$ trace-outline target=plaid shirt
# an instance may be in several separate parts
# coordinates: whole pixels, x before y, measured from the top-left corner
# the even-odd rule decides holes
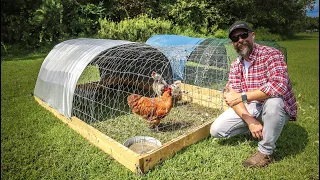
[[[296,120],[297,116],[297,105],[290,80],[288,76],[287,66],[284,60],[284,58],[281,52],[274,48],[257,44],[255,42],[253,49],[253,51],[249,57],[250,66],[249,66],[247,75],[246,77],[245,69],[243,61],[241,57],[239,57],[231,64],[229,76],[229,81],[227,85],[231,85],[231,86],[237,93],[244,92],[248,92],[259,89],[266,94],[271,97],[282,97],[284,101],[285,109],[288,114],[291,118],[291,120]],[[265,101],[259,101],[262,103]]]

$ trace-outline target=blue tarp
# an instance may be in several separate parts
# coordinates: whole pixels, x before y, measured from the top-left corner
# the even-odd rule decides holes
[[[186,45],[196,45],[200,43],[207,38],[194,38],[186,36],[176,35],[171,35],[163,34],[161,35],[155,35],[149,38],[146,42],[146,44],[150,45],[161,46],[169,46]]]
[[[178,35],[174,35],[162,34],[160,35],[155,35],[149,38],[146,42],[146,44],[156,47],[171,47],[173,48],[165,49],[160,49],[162,48],[158,49],[163,52],[166,57],[170,60],[171,66],[173,70],[173,76],[174,80],[184,80],[184,72],[186,64],[186,62],[188,58],[192,52],[196,47],[198,45],[207,38],[195,38],[184,36]]]

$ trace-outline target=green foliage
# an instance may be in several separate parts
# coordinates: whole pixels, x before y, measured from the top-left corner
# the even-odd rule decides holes
[[[107,35],[116,39],[122,39],[142,41],[147,38],[141,36],[159,33],[168,32],[176,34],[187,35],[193,37],[226,37],[217,29],[227,30],[232,23],[238,20],[244,20],[252,24],[254,29],[262,27],[269,30],[262,30],[261,34],[267,39],[283,39],[294,35],[294,33],[301,32],[308,30],[318,29],[319,25],[319,18],[314,18],[306,17],[306,8],[312,9],[315,4],[315,0],[286,1],[270,0],[261,1],[249,0],[205,0],[201,1],[193,0],[177,0],[173,1],[169,0],[158,1],[154,0],[111,0],[105,1],[77,0],[45,0],[41,1],[29,0],[17,0],[7,1],[1,1],[2,8],[1,15],[1,41],[7,44],[20,44],[26,48],[30,48],[39,47],[47,44],[51,45],[67,39],[82,37],[96,37],[100,34],[96,31],[100,30],[104,38],[103,33],[114,33],[106,30],[101,30],[101,25],[105,24],[100,19],[107,19],[108,23],[115,22],[114,26],[122,26],[112,35]],[[142,27],[136,25],[130,24],[132,20],[139,21],[136,19],[145,19],[149,22],[138,22]],[[137,29],[134,30],[121,30],[128,27]],[[159,21],[161,25],[151,23]],[[128,31],[129,35],[122,34]],[[151,30],[156,30],[152,34]],[[148,33],[142,35],[139,33]],[[140,18],[144,16],[148,18]],[[282,36],[280,38],[276,34]]]
[[[169,32],[172,34],[187,36],[192,37],[203,38],[207,37],[205,35],[197,32],[191,27],[181,27],[176,25],[176,26],[173,27],[172,31]]]
[[[149,0],[116,0],[114,3],[113,8],[112,8],[114,12],[113,11],[112,19],[117,22],[121,21],[122,20],[130,18],[134,18],[140,15],[141,14],[147,14],[149,8],[150,9],[151,8],[154,2]]]
[[[2,42],[1,43],[1,55],[3,53],[7,54],[8,53],[6,45]]]
[[[82,36],[83,37],[93,36],[96,34],[99,27],[98,19],[105,16],[105,9],[102,2],[95,4],[86,2],[85,4],[81,4],[76,1],[71,0],[67,1],[56,0],[43,0],[40,4],[36,3],[32,6],[28,4],[26,8],[21,10],[21,14],[17,15],[10,15],[11,12],[6,12],[7,14],[2,13],[2,17],[6,17],[4,21],[5,27],[4,25],[2,37],[4,42],[15,43],[19,43],[26,46],[28,48],[39,47],[48,44],[54,44],[65,39],[69,38]],[[27,9],[28,6],[33,8]],[[9,5],[14,6],[14,3]]]
[[[118,23],[110,21],[105,18],[103,19],[99,19],[100,26],[100,30],[98,32],[98,38],[115,39],[119,39],[124,40],[144,42],[154,34],[164,34],[169,33],[173,25],[170,21],[164,20],[159,19],[161,18],[150,18],[146,15],[140,15],[136,18],[123,20]]]
[[[315,3],[315,0],[288,1],[268,0],[263,1],[249,0],[230,0],[228,1],[219,1],[220,3],[224,3],[223,5],[218,3],[220,10],[220,14],[225,14],[225,16],[230,16],[231,21],[227,21],[230,26],[232,22],[239,20],[243,20],[251,23],[254,25],[253,28],[262,27],[269,28],[270,32],[276,34],[285,35],[290,34],[296,32],[293,24],[297,22],[302,20],[302,17],[306,17],[306,8],[310,6],[310,4]]]
[[[203,1],[191,0],[192,1],[178,0],[172,5],[171,5],[169,13],[169,17],[173,22],[179,26],[184,27],[190,28],[191,27],[193,28],[195,32],[207,35],[211,33],[210,28],[213,24],[216,24],[216,22],[220,22],[221,20],[219,12],[214,6],[210,6],[209,2],[207,0]]]
[[[25,45],[31,42],[37,41],[37,34],[35,29],[29,24],[29,20],[32,16],[32,13],[40,6],[41,2],[39,1],[35,1],[26,3],[21,0],[14,0],[12,1],[1,1],[1,37],[1,41],[7,44],[22,43]]]
[[[100,29],[98,32],[98,37],[100,38],[113,39],[117,39],[133,41],[144,42],[148,39],[155,34],[172,34],[188,36],[193,37],[213,37],[213,35],[207,35],[197,32],[194,28],[190,26],[186,27],[182,27],[177,25],[173,25],[173,22],[167,20],[163,20],[160,18],[151,18],[146,15],[139,15],[138,17],[131,19],[126,19],[119,22],[119,23],[108,20],[105,18],[99,20],[100,25]]]
[[[64,9],[62,4],[61,1],[51,0],[43,0],[43,4],[33,13],[33,18],[29,20],[30,24],[36,29],[39,31],[38,40],[39,40],[37,44],[37,45],[44,44],[42,43],[48,44],[52,42],[62,36],[65,30],[65,26],[63,24],[63,13]],[[25,41],[27,41],[28,36],[23,36],[23,41],[26,37]],[[31,45],[35,45],[34,42],[32,43],[27,43]]]
[[[277,34],[270,33],[268,28],[261,27],[257,27],[259,28],[254,29],[255,35],[255,39],[258,40],[269,41],[273,41],[271,40],[276,41],[282,40],[286,37],[281,36]]]
[[[73,37],[77,37],[81,36],[83,37],[92,35],[96,34],[96,32],[99,26],[97,19],[103,17],[104,11],[103,4],[102,2],[96,5],[89,3],[83,5],[76,3],[69,3],[65,1],[44,0],[43,3],[39,9],[37,9],[31,22],[29,23],[40,29],[39,36],[39,41],[40,45],[43,41],[47,42],[44,44],[51,44],[52,42],[56,42],[70,36]]]
[[[305,26],[302,26],[306,28],[301,32],[304,32],[304,30],[312,30],[319,29],[319,17],[306,17],[306,22]]]
[[[80,4],[76,9],[74,13],[71,15],[69,15],[73,17],[70,19],[65,19],[66,21],[70,21],[70,27],[68,27],[69,31],[70,33],[71,31],[71,36],[77,37],[78,36],[86,37],[87,36],[91,36],[97,33],[98,27],[99,29],[99,24],[98,19],[104,17],[104,13],[105,9],[102,2],[100,2],[100,3],[96,5],[91,3],[85,4],[84,5]]]
[[[219,29],[214,33],[214,37],[217,38],[228,38],[228,30],[225,30]]]

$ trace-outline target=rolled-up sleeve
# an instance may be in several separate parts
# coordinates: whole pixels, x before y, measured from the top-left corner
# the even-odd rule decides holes
[[[239,93],[240,92],[242,92],[241,83],[241,79],[239,78],[240,76],[238,67],[239,65],[235,62],[231,64],[230,69],[229,76],[229,80],[227,84],[227,86],[228,86],[232,87],[235,91]]]
[[[270,55],[270,56],[267,62],[267,70],[268,82],[262,85],[259,89],[266,94],[271,97],[281,97],[287,92],[288,82],[288,77],[287,66],[281,53],[277,53]]]

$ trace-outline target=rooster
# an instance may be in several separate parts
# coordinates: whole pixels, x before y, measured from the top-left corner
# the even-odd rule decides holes
[[[153,91],[156,93],[157,97],[161,97],[164,91],[164,87],[168,85],[167,83],[161,75],[153,71],[151,75],[151,76],[154,80],[153,84],[152,85]],[[172,95],[173,99],[177,100],[178,101],[182,99],[182,92],[180,86],[181,86],[181,82],[179,79],[172,84],[168,86],[172,89]]]
[[[156,93],[157,97],[161,97],[164,91],[165,86],[167,86],[167,83],[161,75],[153,71],[152,72],[151,76],[154,80],[154,81],[152,85],[152,88],[155,93]]]
[[[136,94],[129,95],[127,99],[129,107],[131,108],[132,112],[140,116],[149,123],[149,128],[153,128],[155,125],[156,131],[159,131],[158,127],[160,123],[160,120],[164,118],[171,110],[173,105],[172,94],[172,90],[169,86],[165,86],[163,95],[159,97],[151,98],[146,97]]]

